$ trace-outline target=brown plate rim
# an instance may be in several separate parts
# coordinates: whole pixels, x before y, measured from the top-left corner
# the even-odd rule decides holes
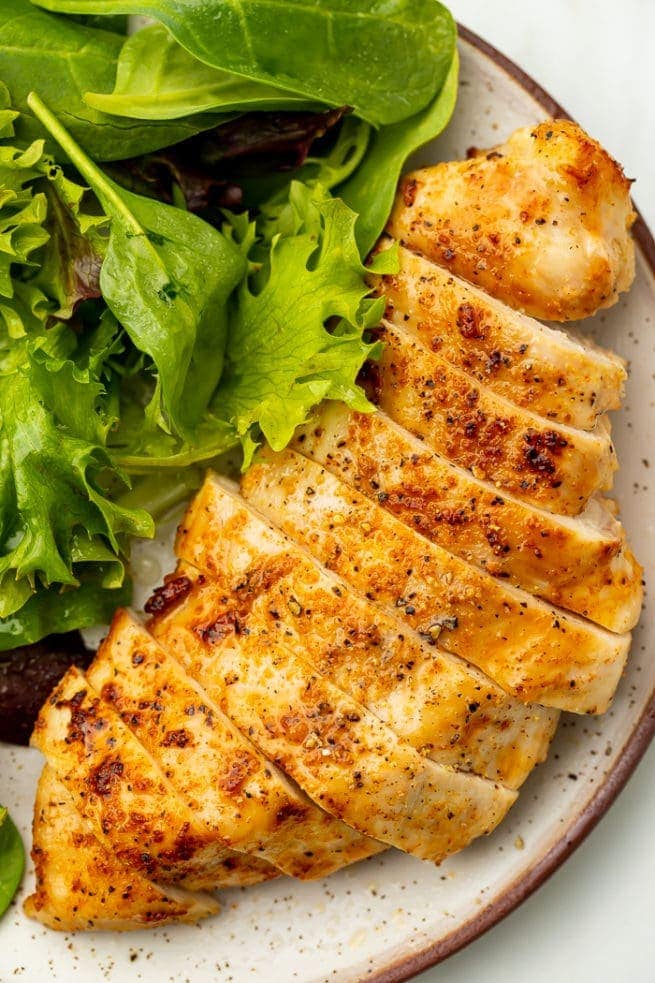
[[[478,938],[501,921],[542,885],[564,862],[590,833],[612,804],[629,779],[655,735],[655,687],[645,709],[624,745],[614,766],[589,802],[563,836],[538,860],[497,898],[474,917],[443,938],[418,952],[403,956],[379,970],[366,975],[368,983],[400,983],[441,962]],[[529,75],[492,45],[462,25],[458,25],[459,37],[490,59],[537,101],[549,116],[572,119],[565,109]],[[655,276],[655,240],[637,208],[637,219],[632,231],[649,269]]]

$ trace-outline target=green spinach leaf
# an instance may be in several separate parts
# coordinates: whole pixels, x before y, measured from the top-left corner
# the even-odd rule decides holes
[[[112,93],[86,93],[84,99],[87,105],[106,114],[149,120],[169,120],[211,110],[227,114],[273,109],[280,110],[304,110],[318,106],[316,101],[212,67],[198,60],[179,44],[161,24],[155,24],[138,31],[126,39],[118,60],[116,83]]]
[[[25,854],[21,838],[14,824],[9,816],[6,808],[0,806],[0,917],[6,911],[21,881],[25,864]]]
[[[372,247],[383,229],[390,212],[399,178],[408,157],[421,146],[439,135],[448,123],[453,112],[457,97],[458,75],[458,57],[456,52],[443,87],[429,106],[417,115],[392,126],[382,127],[372,135],[370,145],[362,164],[346,182],[337,187],[336,192],[359,216],[356,228],[357,239],[362,255],[366,255]]]
[[[44,136],[44,131],[27,109],[26,97],[38,80],[40,94],[60,116],[75,137],[90,155],[99,160],[123,159],[176,143],[216,124],[216,117],[196,115],[190,120],[138,122],[105,115],[87,105],[82,96],[88,90],[111,92],[114,84],[118,57],[125,38],[113,32],[91,28],[70,19],[53,16],[37,9],[27,0],[3,0],[0,4],[0,77],[8,88],[13,106],[22,113],[16,123],[17,137],[24,144]],[[47,149],[56,153],[58,145],[50,144]]]
[[[111,221],[110,234],[100,275],[100,287],[104,300],[138,349],[151,357],[159,377],[151,412],[161,426],[182,434],[199,421],[221,376],[227,327],[227,300],[244,273],[245,263],[236,247],[217,230],[190,213],[122,190],[95,166],[34,92],[28,98],[28,104],[91,187]]]
[[[146,14],[162,22],[183,47],[206,64],[334,106],[351,105],[357,114],[375,125],[395,123],[417,113],[430,102],[442,86],[452,60],[456,30],[451,14],[436,0],[238,0],[92,0],[39,0],[41,6],[58,12],[84,14]]]

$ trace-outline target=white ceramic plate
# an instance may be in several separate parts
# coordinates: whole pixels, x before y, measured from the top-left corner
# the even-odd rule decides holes
[[[507,914],[565,859],[605,811],[637,763],[655,729],[655,661],[644,656],[653,649],[653,627],[645,616],[635,634],[631,658],[612,710],[602,718],[564,717],[547,762],[534,772],[507,820],[495,834],[436,868],[392,851],[313,885],[281,880],[258,887],[224,893],[224,910],[219,917],[202,925],[124,935],[91,934],[72,937],[46,931],[24,917],[19,903],[32,886],[32,873],[27,874],[21,895],[0,925],[0,980],[117,982],[129,978],[150,982],[266,981],[400,981],[454,952]],[[641,395],[650,391],[655,367],[653,331],[643,330],[655,308],[655,246],[643,224],[638,225],[637,279],[629,295],[610,311],[585,325],[598,341],[617,350],[632,363],[625,407],[613,422],[621,469],[616,484],[624,520],[648,577],[655,567],[655,498],[649,488],[648,451],[655,426],[654,405]],[[534,83],[492,49],[464,31],[460,98],[453,121],[442,138],[420,154],[417,164],[464,156],[468,147],[493,145],[516,128],[562,112]],[[29,842],[32,802],[41,762],[38,753],[0,746],[0,792]],[[143,573],[151,583],[159,578],[158,562],[150,547]]]

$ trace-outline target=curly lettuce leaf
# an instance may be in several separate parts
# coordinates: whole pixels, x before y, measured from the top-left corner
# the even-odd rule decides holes
[[[80,302],[100,295],[99,276],[105,245],[103,228],[108,222],[104,215],[88,213],[82,205],[86,189],[66,177],[61,169],[44,151],[43,140],[37,140],[24,150],[4,144],[0,146],[0,321],[11,339],[42,330],[53,317],[69,319]],[[0,105],[3,94],[0,89]]]
[[[262,435],[274,449],[282,449],[290,440],[296,427],[307,420],[311,408],[324,399],[337,399],[358,410],[367,411],[372,408],[355,380],[360,368],[376,347],[363,340],[366,329],[376,324],[382,313],[383,300],[370,300],[355,236],[356,214],[321,188],[292,182],[287,207],[277,215],[278,232],[272,235],[269,225],[270,246],[264,266],[242,284],[234,305],[224,374],[211,406],[216,414],[233,425],[244,449],[246,466]],[[258,242],[242,224],[236,231],[247,254],[258,249]]]
[[[106,410],[105,388],[98,375],[99,358],[75,358],[75,335],[61,324],[44,335],[15,341],[9,350],[11,357],[0,369],[0,618],[7,618],[22,608],[39,589],[54,585],[74,587],[79,586],[78,564],[102,564],[104,587],[118,587],[124,579],[123,560],[130,536],[150,536],[154,523],[145,511],[126,508],[112,501],[104,490],[110,480],[125,487],[127,480],[106,451],[106,437],[113,420]],[[111,350],[113,339],[105,347]]]

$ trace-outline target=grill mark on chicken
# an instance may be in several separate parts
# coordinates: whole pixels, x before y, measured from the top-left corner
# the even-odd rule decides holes
[[[149,614],[163,613],[180,602],[188,593],[191,587],[191,582],[184,577],[170,577],[165,579],[164,584],[156,588],[150,598],[145,602],[144,610]]]

